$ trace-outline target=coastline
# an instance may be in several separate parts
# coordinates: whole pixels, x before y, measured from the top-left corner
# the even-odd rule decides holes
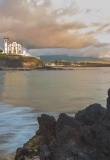
[[[61,66],[63,67],[55,66],[56,67],[47,66],[43,67],[45,66],[41,67],[33,68],[29,67],[31,68],[27,68],[21,67],[23,68],[15,67],[0,67],[0,71],[25,71],[40,70],[40,71],[51,70],[55,71],[59,70],[57,71],[62,70],[60,71],[65,70],[67,71],[68,70],[74,70],[74,68],[83,68],[81,67],[86,68],[93,68],[98,67],[96,68],[105,67],[110,67],[108,66],[74,66],[76,67],[68,66]]]
[[[99,104],[93,104],[82,110],[77,112],[75,116],[76,117],[71,117],[63,113],[60,114],[58,119],[57,120],[52,116],[44,114],[37,118],[39,124],[39,128],[36,133],[36,135],[32,137],[29,141],[24,144],[22,148],[18,148],[16,152],[15,160],[68,160],[75,160],[73,159],[82,160],[99,160],[97,159],[104,160],[104,159],[108,160],[110,159],[110,155],[109,151],[110,147],[110,131],[109,133],[110,125],[110,113],[104,108]]]
[[[33,69],[29,68],[16,68],[12,67],[14,68],[8,67],[0,67],[0,71],[31,71]]]

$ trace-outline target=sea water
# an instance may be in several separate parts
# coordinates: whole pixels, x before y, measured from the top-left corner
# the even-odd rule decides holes
[[[74,68],[73,70],[47,71],[46,70],[42,71],[37,70],[33,71],[4,71],[0,72],[0,156],[1,156],[15,152],[18,147],[22,147],[22,145],[34,135],[39,126],[38,127],[37,117],[44,113],[55,116],[56,120],[59,114],[63,112],[69,114],[67,115],[73,116],[79,110],[81,110],[93,103],[100,103],[104,107],[106,107],[107,90],[110,86],[110,68],[93,68]]]

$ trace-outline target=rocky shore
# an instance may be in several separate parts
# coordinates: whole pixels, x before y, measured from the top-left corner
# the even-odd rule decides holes
[[[67,70],[65,71],[70,70],[75,70],[71,68],[61,68],[57,67],[59,68],[52,67],[48,67],[44,66],[42,67],[33,67],[35,68],[28,67],[30,68],[26,67],[28,68],[22,67],[23,68],[19,67],[0,67],[0,71],[30,71],[35,70],[46,71],[44,70],[53,71],[58,71]]]
[[[45,66],[37,68],[37,70],[59,70],[57,71],[62,70],[60,71],[65,70],[74,70],[74,68],[64,67],[54,67],[48,66]]]
[[[43,61],[35,57],[29,56],[31,57],[27,56],[29,57],[17,55],[12,55],[0,54],[0,71],[4,70],[8,71],[13,70],[13,71],[15,70],[19,70],[23,71],[28,70],[32,70],[36,69],[40,67],[44,67],[45,65]]]
[[[99,104],[93,104],[83,110],[76,113],[75,117],[70,117],[64,113],[60,114],[58,120],[57,120],[52,116],[51,116],[44,114],[37,118],[39,125],[39,129],[36,133],[36,135],[29,140],[29,141],[24,144],[22,148],[18,148],[16,152],[15,160],[110,160],[110,112],[104,108]]]
[[[14,67],[16,68],[9,67],[11,68],[5,67],[0,67],[0,71],[31,71],[33,69],[29,68],[20,68]]]

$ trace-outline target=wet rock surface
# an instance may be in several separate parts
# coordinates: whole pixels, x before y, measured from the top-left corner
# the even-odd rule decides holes
[[[39,129],[34,137],[25,144],[24,144],[23,148],[19,148],[16,153],[15,160],[69,160],[110,160],[110,112],[109,112],[99,104],[93,104],[83,110],[76,113],[75,117],[70,117],[64,113],[60,114],[58,120],[57,120],[52,116],[51,116],[44,114],[40,116],[42,117],[38,117]]]

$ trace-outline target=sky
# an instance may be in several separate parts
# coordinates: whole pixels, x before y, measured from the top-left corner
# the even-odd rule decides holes
[[[54,54],[58,55],[59,54],[65,54],[75,56],[86,56],[104,58],[110,58],[110,6],[110,0],[15,0],[0,0],[0,47],[3,48],[3,38],[8,36],[11,40],[15,39],[29,50],[32,55]]]

